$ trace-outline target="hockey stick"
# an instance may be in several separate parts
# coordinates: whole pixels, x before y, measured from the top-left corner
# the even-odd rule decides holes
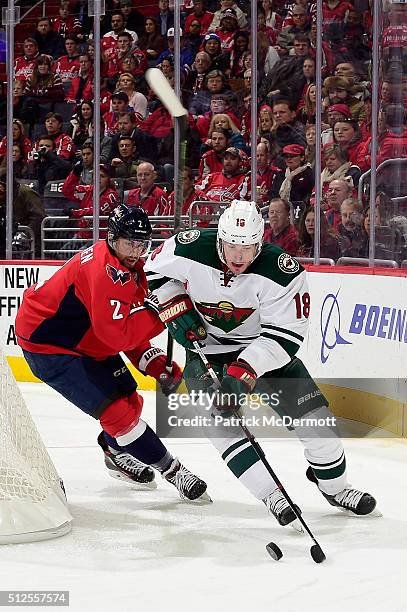
[[[237,408],[233,412],[239,423],[240,427],[257,454],[259,458],[273,479],[303,527],[314,543],[311,547],[310,552],[312,559],[317,563],[323,562],[326,558],[324,552],[309,528],[281,482],[267,460],[263,450],[253,435],[246,426],[242,420],[241,415]],[[218,389],[220,385],[219,378],[206,357],[198,342],[194,341],[194,348],[198,354],[215,384]],[[267,551],[276,560],[281,559],[282,553],[278,546],[271,541],[266,547]]]
[[[174,165],[177,170],[176,175],[179,179],[175,181],[174,188],[174,233],[178,232],[180,228],[180,220],[183,202],[183,176],[185,164],[187,140],[186,139],[188,112],[182,105],[168,81],[160,70],[156,68],[151,68],[146,71],[145,77],[148,84],[157,96],[173,118],[178,127],[179,139],[179,147],[174,156]],[[166,364],[168,369],[171,368],[173,352],[173,337],[168,332]]]

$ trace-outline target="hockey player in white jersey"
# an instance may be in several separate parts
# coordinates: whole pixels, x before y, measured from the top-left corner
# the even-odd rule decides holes
[[[264,222],[254,202],[234,201],[219,219],[218,231],[194,228],[180,232],[158,247],[150,256],[145,267],[150,288],[159,309],[159,315],[176,341],[186,348],[185,380],[189,391],[211,385],[199,356],[193,349],[193,341],[198,340],[212,366],[221,380],[220,392],[238,397],[253,392],[273,395],[278,389],[279,405],[274,409],[282,416],[287,415],[302,422],[293,428],[304,446],[304,453],[308,462],[307,477],[314,482],[330,504],[358,515],[370,514],[377,504],[373,496],[353,488],[348,483],[343,445],[334,428],[327,425],[315,427],[303,423],[306,417],[318,419],[318,423],[333,423],[327,401],[296,354],[306,335],[310,305],[306,272],[296,260],[276,246],[263,243]],[[262,500],[282,526],[295,520],[295,515],[256,453],[239,428],[230,426],[222,429],[222,434],[208,426],[205,432],[233,473],[257,499]],[[230,409],[228,405],[219,405],[217,410]]]

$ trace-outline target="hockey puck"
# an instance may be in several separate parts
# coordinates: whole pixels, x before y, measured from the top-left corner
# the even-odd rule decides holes
[[[318,544],[315,544],[311,547],[310,552],[311,556],[315,563],[322,563],[326,558],[326,557],[322,549]]]
[[[283,555],[282,551],[281,550],[274,542],[271,542],[266,545],[266,549],[268,553],[273,559],[277,561],[281,559]]]

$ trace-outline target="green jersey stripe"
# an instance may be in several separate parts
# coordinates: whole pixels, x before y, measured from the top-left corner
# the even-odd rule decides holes
[[[292,337],[296,338],[302,342],[304,340],[304,336],[302,336],[286,328],[283,328],[275,326],[268,324],[262,324],[261,328],[269,329],[289,335],[294,336]]]
[[[264,332],[260,336],[271,339],[277,342],[286,352],[292,359],[297,352],[299,348],[298,344],[297,344],[279,336],[274,335]]]

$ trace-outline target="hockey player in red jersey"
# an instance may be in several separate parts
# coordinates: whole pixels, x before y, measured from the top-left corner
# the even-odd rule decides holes
[[[109,217],[107,241],[101,241],[78,253],[48,280],[34,285],[26,290],[16,318],[16,331],[20,345],[33,373],[83,411],[100,421],[103,430],[97,439],[105,454],[105,462],[112,476],[134,483],[150,483],[154,481],[153,467],[159,471],[165,479],[177,488],[181,498],[190,500],[202,498],[206,490],[206,483],[186,469],[177,458],[173,457],[153,431],[141,417],[143,398],[137,391],[137,385],[119,352],[124,351],[132,363],[143,373],[154,377],[159,383],[163,393],[168,394],[176,390],[181,380],[181,370],[175,362],[167,370],[165,353],[159,349],[151,346],[150,340],[164,329],[157,314],[145,307],[147,285],[141,257],[147,253],[152,230],[147,216],[142,209],[119,205]]]

